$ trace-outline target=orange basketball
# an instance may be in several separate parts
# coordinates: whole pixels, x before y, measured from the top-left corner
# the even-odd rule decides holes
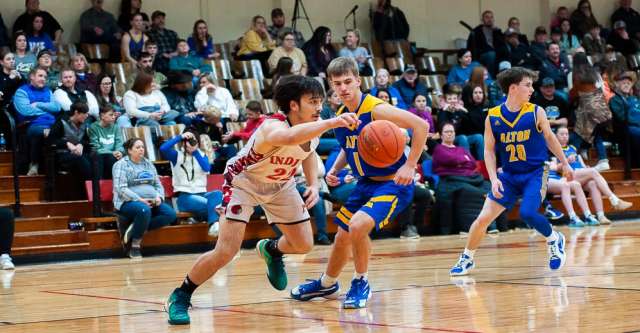
[[[406,137],[398,126],[391,122],[386,120],[378,120],[370,123],[362,129],[358,137],[357,146],[359,154],[366,163],[374,167],[383,168],[391,165],[395,163],[402,157],[406,143]]]

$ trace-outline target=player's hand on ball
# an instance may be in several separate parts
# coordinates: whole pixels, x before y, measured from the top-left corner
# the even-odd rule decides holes
[[[305,205],[307,209],[310,209],[315,206],[319,199],[319,197],[318,188],[315,186],[311,186],[306,188],[305,193],[304,191],[303,196],[305,199]]]
[[[394,178],[394,182],[399,185],[410,185],[413,181],[415,173],[415,168],[409,165],[405,164],[396,172],[396,174]]]
[[[574,178],[574,171],[572,167],[567,163],[563,163],[562,166],[562,176],[568,180],[566,181],[572,181]]]
[[[345,113],[333,118],[335,127],[351,127],[359,125],[360,121],[355,113]]]
[[[502,192],[504,192],[504,189],[502,183],[499,179],[495,179],[497,180],[491,182],[491,188],[493,196],[497,199],[501,199],[503,196]]]
[[[336,170],[332,169],[326,174],[325,179],[326,181],[329,186],[334,187],[340,185],[340,180],[338,176],[337,178],[336,172],[337,174]]]

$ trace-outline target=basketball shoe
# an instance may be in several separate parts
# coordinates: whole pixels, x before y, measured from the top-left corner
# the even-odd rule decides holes
[[[545,207],[545,211],[544,216],[553,221],[559,220],[560,219],[564,217],[564,214],[560,211],[554,208],[551,204],[547,204]]]
[[[585,226],[585,224],[579,217],[575,216],[575,217],[570,218],[570,223],[569,221],[568,227],[573,228],[581,228]]]
[[[548,251],[550,256],[549,261],[549,266],[551,270],[557,270],[563,267],[566,257],[564,248],[565,246],[565,238],[563,234],[558,231],[553,231],[557,233],[558,238],[556,241],[548,242]]]
[[[291,290],[290,294],[292,298],[301,301],[307,301],[317,297],[321,297],[329,299],[337,299],[339,295],[339,290],[340,290],[338,282],[336,282],[332,285],[328,287],[323,287],[321,282],[321,278],[315,280],[307,279],[308,282],[300,285],[296,287]]]
[[[469,271],[475,267],[475,265],[473,259],[463,253],[460,257],[458,261],[452,268],[450,271],[450,276],[456,276],[467,275]]]
[[[267,251],[267,247],[268,243],[273,240],[267,239],[263,239],[258,242],[256,246],[256,250],[259,256],[264,260],[267,265],[267,276],[270,282],[275,289],[280,290],[284,290],[288,284],[287,274],[285,270],[282,256],[273,256]]]
[[[165,310],[169,316],[168,322],[173,325],[185,325],[190,323],[190,318],[188,313],[188,309],[191,305],[190,300],[190,295],[178,288],[176,288],[165,302]]]
[[[597,226],[601,224],[599,222],[594,215],[588,215],[587,217],[586,215],[584,221],[587,226]]]
[[[363,277],[352,280],[351,287],[347,293],[345,299],[343,303],[343,308],[348,309],[357,309],[366,307],[368,301],[371,297],[371,291],[370,286],[367,280]]]

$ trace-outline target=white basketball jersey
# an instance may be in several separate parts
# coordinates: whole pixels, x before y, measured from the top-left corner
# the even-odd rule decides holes
[[[297,168],[310,154],[314,152],[319,143],[319,138],[311,139],[309,151],[305,151],[300,145],[282,146],[276,148],[264,154],[259,154],[253,150],[254,144],[259,127],[250,138],[247,143],[241,151],[227,162],[225,173],[225,179],[229,180],[235,176],[241,174],[255,181],[266,183],[285,183],[291,179],[296,173]],[[263,127],[267,122],[282,121],[278,119],[266,119],[262,125]],[[286,120],[286,125],[290,126]]]

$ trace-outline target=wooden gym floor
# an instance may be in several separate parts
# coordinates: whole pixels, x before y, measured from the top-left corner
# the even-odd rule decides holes
[[[425,237],[419,240],[390,239],[374,241],[372,263],[369,274],[374,292],[368,308],[360,310],[342,310],[339,301],[315,301],[303,303],[288,299],[288,292],[279,292],[270,287],[264,273],[265,267],[252,250],[247,249],[229,266],[197,290],[193,299],[192,322],[190,326],[174,327],[168,325],[162,308],[164,299],[179,283],[195,258],[195,254],[147,257],[135,262],[125,259],[19,266],[15,272],[0,271],[0,332],[355,332],[524,332],[624,332],[640,330],[640,220],[616,223],[612,226],[572,230],[561,228],[567,238],[568,262],[561,272],[550,272],[547,267],[546,248],[542,238],[526,230],[502,234],[496,238],[486,238],[476,256],[477,267],[470,277],[451,280],[447,272],[465,244],[459,236]],[[330,247],[316,247],[310,255],[288,257],[289,288],[307,278],[317,278],[323,269]],[[340,280],[344,293],[354,269],[349,265]]]

